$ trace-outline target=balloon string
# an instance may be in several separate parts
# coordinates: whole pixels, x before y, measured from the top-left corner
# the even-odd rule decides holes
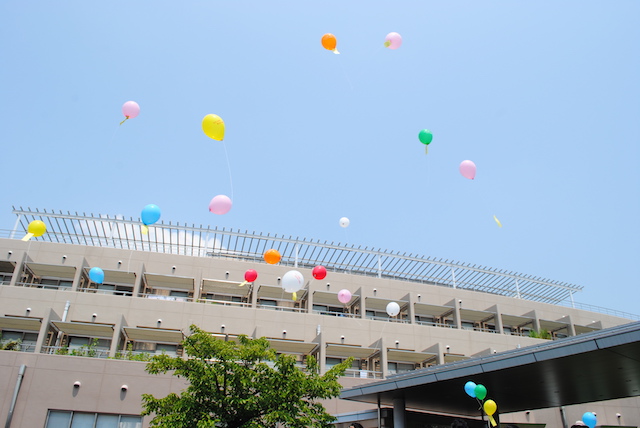
[[[223,140],[223,145],[225,152],[229,174],[229,177],[231,189],[231,197],[232,203],[234,200],[234,196],[233,187],[231,170],[228,153],[227,150],[226,145]]]
[[[120,123],[121,126],[125,121],[129,119],[129,116],[125,116],[125,119],[121,122]]]

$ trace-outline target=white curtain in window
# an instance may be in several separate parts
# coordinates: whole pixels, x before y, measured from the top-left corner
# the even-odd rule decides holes
[[[121,416],[120,423],[118,428],[142,428],[142,418],[138,416]]]

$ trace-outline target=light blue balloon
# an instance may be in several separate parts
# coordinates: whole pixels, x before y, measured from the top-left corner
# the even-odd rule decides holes
[[[156,223],[160,219],[161,213],[160,209],[157,205],[149,204],[144,207],[141,213],[141,219],[144,225],[150,225]]]
[[[585,412],[582,417],[582,421],[590,428],[595,428],[597,421],[596,415],[591,412]]]
[[[470,397],[475,398],[476,398],[475,389],[477,385],[473,382],[472,381],[468,381],[465,385],[464,387],[465,391]]]
[[[92,267],[89,272],[89,276],[90,280],[98,284],[102,284],[104,280],[105,275],[103,270],[101,268],[97,267]]]

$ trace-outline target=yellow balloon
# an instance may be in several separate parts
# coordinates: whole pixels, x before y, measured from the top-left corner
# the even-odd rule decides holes
[[[487,415],[492,415],[496,412],[497,408],[497,404],[492,400],[487,400],[486,402],[485,400],[483,407]]]
[[[33,234],[34,237],[39,237],[43,235],[46,231],[46,227],[45,223],[39,220],[35,220],[31,222],[30,222],[28,226],[28,233]]]
[[[207,114],[203,119],[202,124],[202,128],[205,134],[209,137],[215,140],[222,141],[224,137],[225,129],[225,125],[223,120],[218,116],[214,114]]]

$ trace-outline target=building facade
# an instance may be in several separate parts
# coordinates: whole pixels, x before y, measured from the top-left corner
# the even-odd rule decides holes
[[[296,355],[302,365],[306,355],[315,355],[323,371],[351,356],[355,360],[340,383],[347,387],[430,366],[491,354],[627,323],[634,315],[613,312],[603,313],[564,305],[581,287],[526,276],[425,258],[302,240],[184,226],[154,225],[144,235],[137,220],[17,210],[16,228],[0,241],[0,323],[3,344],[14,343],[15,350],[0,351],[0,379],[5,386],[0,402],[3,416],[11,419],[11,427],[147,427],[150,417],[140,417],[142,392],[162,396],[185,387],[178,378],[145,374],[145,358],[154,354],[182,355],[181,342],[192,323],[221,338],[232,339],[239,334],[267,338],[276,351]],[[366,404],[337,399],[324,403],[329,411],[339,417],[339,427],[357,421],[370,428],[378,423],[377,410]],[[603,425],[636,426],[640,423],[637,399],[600,403]],[[534,426],[561,426],[557,411],[551,409],[511,416],[513,421]],[[294,300],[281,286],[281,277],[290,270],[301,271],[306,281]],[[38,219],[47,224],[47,234],[23,241],[29,222]],[[261,256],[272,247],[283,255],[279,264],[266,264]],[[452,415],[433,415],[431,425],[426,414],[422,427],[446,424]],[[101,285],[90,280],[89,269],[99,266],[106,275]],[[328,275],[319,281],[310,273],[316,265],[327,267]],[[336,296],[344,288],[353,294],[349,303],[341,303]],[[252,284],[244,281],[246,270],[255,269],[259,276]],[[385,308],[392,302],[398,303],[400,314],[391,317]],[[529,337],[546,332],[549,338]]]

